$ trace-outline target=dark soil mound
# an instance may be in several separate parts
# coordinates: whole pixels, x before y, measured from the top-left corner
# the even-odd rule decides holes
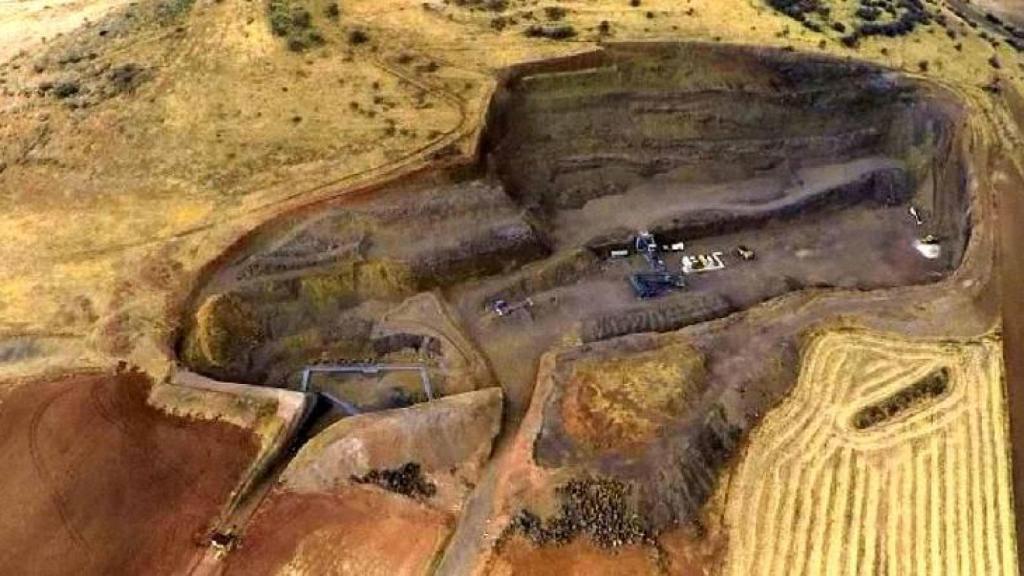
[[[428,498],[434,496],[437,490],[435,485],[424,476],[420,464],[409,462],[396,469],[372,470],[362,476],[353,476],[352,480],[357,483],[364,484],[374,484],[386,490],[414,498],[421,497]]]
[[[629,486],[616,480],[600,478],[575,479],[555,489],[560,502],[559,514],[544,520],[528,510],[520,511],[508,528],[509,534],[521,534],[537,545],[564,544],[581,535],[587,535],[600,547],[613,548],[629,544],[653,542],[652,536],[642,519],[632,510],[630,505],[631,491]]]

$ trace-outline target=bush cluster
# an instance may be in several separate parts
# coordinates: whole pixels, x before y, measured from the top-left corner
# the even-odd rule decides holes
[[[313,25],[312,15],[306,8],[292,5],[288,0],[270,0],[268,6],[269,18],[272,32],[277,36],[285,38],[289,49],[293,51],[300,52],[314,46],[322,45],[325,41],[323,36]]]

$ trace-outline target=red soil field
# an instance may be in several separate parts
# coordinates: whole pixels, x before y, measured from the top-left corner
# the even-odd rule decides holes
[[[0,574],[184,574],[197,557],[212,522],[257,450],[255,438],[245,430],[225,423],[192,421],[167,415],[145,403],[152,382],[143,374],[134,372],[116,374],[93,372],[66,375],[22,383],[0,402],[0,511]]]
[[[354,486],[331,493],[297,493],[276,489],[263,504],[244,535],[238,549],[228,556],[226,575],[251,576],[277,574],[290,563],[324,574],[361,576],[423,574],[428,572],[452,530],[452,517],[403,496],[391,494],[375,488]]]
[[[602,550],[584,538],[578,538],[566,545],[537,547],[521,538],[514,538],[505,543],[490,567],[489,573],[495,576],[529,575],[534,576],[585,576],[639,574],[657,574],[659,570],[657,552],[652,548],[629,546],[612,551]]]

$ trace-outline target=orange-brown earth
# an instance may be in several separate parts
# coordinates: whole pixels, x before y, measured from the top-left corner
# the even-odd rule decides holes
[[[146,404],[151,382],[140,372],[109,373],[89,372],[35,380],[18,387],[4,397],[0,406],[0,459],[6,471],[0,477],[0,574],[182,574],[197,559],[210,527],[243,472],[258,451],[252,434],[227,423],[193,421],[169,416]]]
[[[579,539],[560,547],[536,547],[518,537],[505,544],[489,570],[495,576],[530,575],[534,576],[603,575],[638,574],[650,574],[659,572],[657,554],[651,549],[638,546],[626,547],[610,554],[586,540]]]
[[[446,541],[451,529],[451,517],[408,498],[371,487],[353,486],[331,493],[300,493],[278,490],[271,494],[253,520],[239,549],[228,557],[226,575],[252,576],[285,572],[303,574],[369,576],[380,575],[425,574]]]

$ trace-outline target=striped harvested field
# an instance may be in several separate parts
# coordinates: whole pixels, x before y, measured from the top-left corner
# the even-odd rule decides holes
[[[816,334],[805,350],[799,380],[791,396],[769,414],[751,436],[749,447],[727,488],[725,519],[729,542],[723,573],[729,576],[870,575],[1015,575],[1017,567],[1001,348],[997,337],[965,342],[914,341],[862,330],[837,330]],[[863,420],[860,416],[881,407],[884,417]],[[936,374],[948,379],[947,385],[936,386]],[[923,382],[930,394],[919,393]]]

